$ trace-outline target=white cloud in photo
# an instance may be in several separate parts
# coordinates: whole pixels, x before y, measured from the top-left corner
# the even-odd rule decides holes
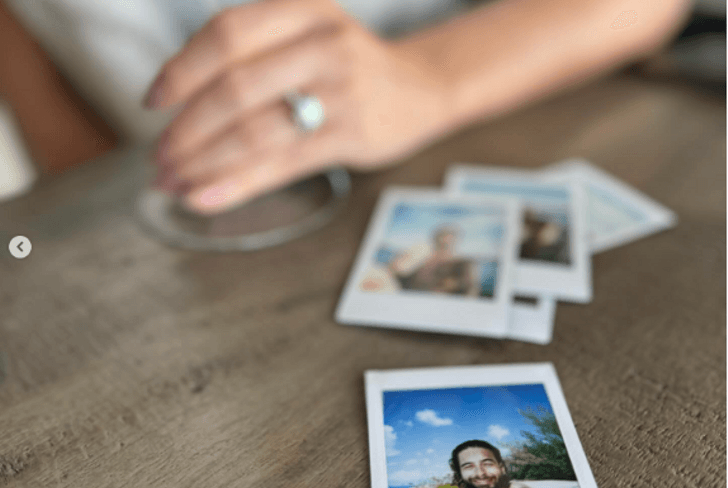
[[[490,425],[488,429],[488,436],[495,439],[499,440],[499,441],[510,434],[509,430],[503,426],[497,425]]]
[[[421,471],[417,470],[399,470],[389,475],[388,480],[391,485],[407,485],[416,483],[420,481],[422,477]]]
[[[424,464],[421,468],[422,479],[426,479],[435,477],[438,478],[449,478],[452,473],[450,468],[448,464],[440,461],[425,463],[423,459],[423,464]]]
[[[422,460],[422,464],[427,466],[431,464],[431,461],[428,459],[426,458]]]
[[[503,458],[510,456],[511,452],[511,449],[507,447],[504,447],[499,449],[501,453],[502,457],[505,457]]]
[[[401,452],[397,450],[395,446],[397,438],[396,434],[393,427],[388,425],[384,426],[386,452],[387,456],[395,456],[400,454]]]
[[[431,454],[435,452],[435,450],[431,448],[430,448],[425,451],[429,454]]]
[[[405,424],[406,425],[409,427],[413,427],[413,425],[414,425],[412,421],[406,421]]]
[[[452,425],[453,423],[452,419],[439,417],[435,411],[430,409],[419,411],[415,415],[417,420],[423,423],[436,427]]]
[[[416,459],[410,459],[406,461],[406,464],[409,465],[417,464],[418,462],[418,460]]]

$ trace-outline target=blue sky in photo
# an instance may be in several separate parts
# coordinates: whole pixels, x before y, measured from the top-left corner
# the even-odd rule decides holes
[[[554,209],[544,210],[541,208],[539,209],[533,209],[535,212],[538,220],[543,221],[554,222],[565,227],[568,227],[568,216],[565,210],[558,210]]]
[[[587,186],[587,194],[589,222],[589,234],[590,238],[598,238],[604,235],[608,236],[623,229],[628,228],[636,224],[646,221],[647,217],[640,209],[636,208],[628,202],[620,199],[611,193],[593,185]]]
[[[569,190],[562,185],[555,184],[505,181],[501,182],[489,178],[488,180],[470,179],[460,182],[460,190],[465,193],[497,196],[515,197],[521,200],[525,206],[536,212],[540,219],[557,223],[563,226],[568,226],[568,206],[570,199]]]
[[[648,218],[642,211],[626,201],[620,199],[615,195],[595,185],[589,185],[587,188],[587,196],[589,204],[590,216],[592,212],[599,214],[599,207],[610,207],[613,212],[618,212],[634,222],[641,222]]]
[[[501,209],[494,207],[481,207],[456,204],[414,204],[402,203],[393,207],[381,248],[390,249],[400,252],[416,244],[432,242],[432,236],[437,229],[445,225],[453,225],[460,230],[460,237],[455,251],[457,255],[472,257],[493,257],[497,255],[504,229],[504,214]]]
[[[452,449],[462,442],[473,439],[484,439],[499,448],[504,456],[509,455],[507,445],[525,440],[520,432],[527,431],[538,435],[538,431],[519,414],[519,410],[543,408],[553,413],[544,388],[542,384],[443,389],[384,392],[383,398],[388,480],[390,486],[403,486],[424,481],[432,477],[448,476],[451,472],[448,463]]]
[[[498,196],[516,197],[527,203],[539,205],[563,205],[568,204],[570,196],[566,187],[557,184],[505,181],[499,181],[490,177],[486,179],[469,179],[462,182],[460,188],[464,193],[477,193]]]

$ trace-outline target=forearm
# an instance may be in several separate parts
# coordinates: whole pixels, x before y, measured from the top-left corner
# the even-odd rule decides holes
[[[565,87],[580,83],[596,75],[647,55],[660,47],[678,30],[690,11],[690,0],[503,0],[483,7],[453,20],[399,41],[400,46],[418,56],[422,62],[435,67],[442,76],[447,89],[449,125],[459,125],[476,119],[496,116]]]
[[[13,109],[30,150],[37,162],[50,172],[59,171],[75,163],[101,155],[115,146],[117,138],[105,123],[82,98],[75,93],[40,47],[18,23],[0,0],[0,97],[5,99]]]

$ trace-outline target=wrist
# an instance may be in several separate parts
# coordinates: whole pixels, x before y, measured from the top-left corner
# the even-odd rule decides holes
[[[390,46],[396,57],[409,73],[411,79],[417,80],[408,84],[403,88],[412,94],[411,103],[421,105],[417,108],[421,113],[422,131],[425,138],[436,137],[448,132],[460,125],[460,118],[457,108],[456,84],[437,50],[432,48],[432,43],[427,41],[429,37],[417,35],[389,42]]]

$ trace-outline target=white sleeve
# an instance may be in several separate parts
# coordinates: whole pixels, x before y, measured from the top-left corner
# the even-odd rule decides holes
[[[94,0],[6,0],[8,7],[17,19],[35,38],[69,81],[111,124],[133,140],[146,142],[153,139],[161,128],[166,125],[169,115],[144,110],[141,104],[147,88],[166,59],[175,53],[180,41],[174,37],[174,20],[164,8],[164,2],[149,0],[100,1]]]

